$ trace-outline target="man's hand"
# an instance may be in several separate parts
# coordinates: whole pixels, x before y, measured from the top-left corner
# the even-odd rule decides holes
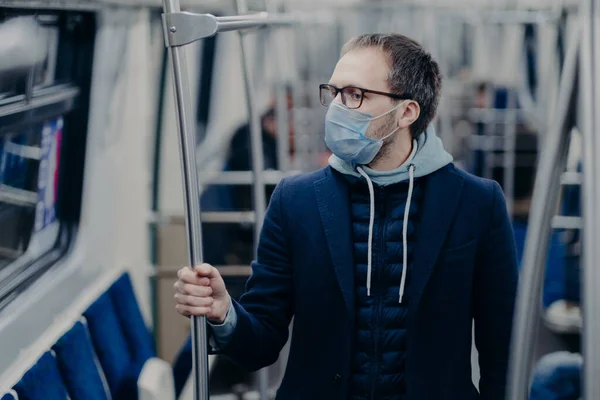
[[[185,316],[206,316],[210,322],[220,324],[224,322],[231,303],[231,299],[227,291],[223,280],[217,269],[208,264],[203,264],[193,269],[187,266],[178,271],[178,279],[174,285],[176,292],[174,296],[176,303],[176,310],[181,314]]]

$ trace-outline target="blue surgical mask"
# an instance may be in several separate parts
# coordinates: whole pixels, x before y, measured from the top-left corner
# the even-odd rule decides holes
[[[397,131],[398,127],[393,131],[384,137],[379,139],[369,138],[366,134],[371,121],[382,117],[394,111],[404,103],[402,103],[387,112],[376,117],[354,110],[348,108],[340,102],[333,101],[331,104],[326,115],[325,128],[325,142],[329,149],[339,158],[355,165],[362,165],[369,164],[375,157],[381,148],[384,140],[389,137]]]

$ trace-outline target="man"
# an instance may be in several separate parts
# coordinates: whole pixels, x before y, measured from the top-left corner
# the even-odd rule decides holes
[[[266,215],[252,274],[240,302],[232,301],[217,270],[209,265],[181,269],[176,287],[176,309],[184,315],[206,315],[210,322],[211,342],[221,352],[253,371],[273,363],[287,340],[290,320],[295,317],[286,374],[278,391],[278,399],[382,399],[427,400],[504,399],[513,309],[517,282],[517,264],[514,239],[501,190],[496,182],[475,177],[455,168],[429,124],[434,117],[441,90],[439,65],[415,42],[402,35],[369,34],[352,39],[344,48],[328,85],[321,85],[321,101],[328,107],[325,140],[333,154],[327,168],[283,180],[275,190]],[[471,351],[473,319],[481,374],[478,393],[471,379]]]

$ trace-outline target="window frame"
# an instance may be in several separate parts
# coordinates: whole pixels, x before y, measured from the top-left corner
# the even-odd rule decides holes
[[[33,225],[28,248],[14,260],[0,269],[0,312],[38,279],[69,254],[73,246],[79,221],[83,191],[83,176],[90,110],[90,98],[96,31],[95,14],[90,12],[52,10],[4,9],[0,7],[0,17],[4,20],[19,16],[53,16],[58,27],[56,49],[48,55],[57,58],[48,62],[55,67],[55,82],[35,86],[29,82],[27,92],[0,99],[0,139],[14,130],[43,124],[62,118],[63,122],[60,155],[58,166],[58,184],[55,204],[56,219],[38,232]],[[35,240],[39,240],[46,245],[41,248],[30,245]],[[36,66],[29,66],[28,79],[36,73]],[[38,195],[38,190],[26,192],[32,194]],[[67,60],[60,66],[61,60]]]

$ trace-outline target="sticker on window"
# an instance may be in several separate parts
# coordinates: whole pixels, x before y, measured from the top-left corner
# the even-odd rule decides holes
[[[58,177],[63,124],[63,119],[59,118],[56,120],[45,123],[42,129],[41,148],[41,155],[39,167],[37,193],[38,191],[38,201],[36,206],[35,229],[36,232],[41,230],[56,220],[56,200],[58,185]]]

